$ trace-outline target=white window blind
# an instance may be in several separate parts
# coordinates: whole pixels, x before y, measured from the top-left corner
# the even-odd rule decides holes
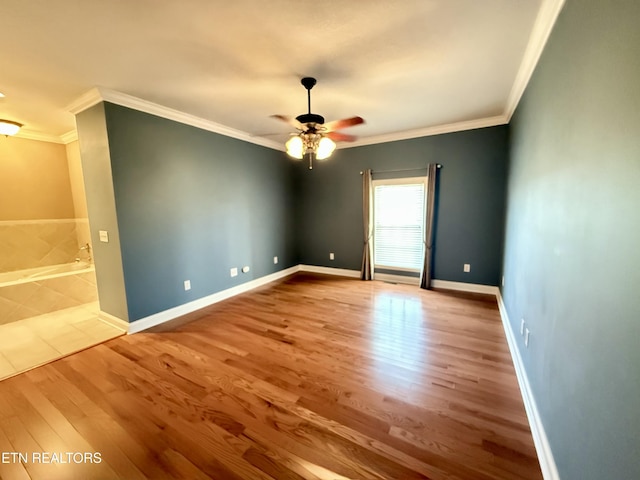
[[[414,271],[419,271],[423,263],[423,244],[425,184],[423,180],[418,183],[404,183],[399,185],[396,181],[392,183],[374,185],[374,267],[391,268]]]

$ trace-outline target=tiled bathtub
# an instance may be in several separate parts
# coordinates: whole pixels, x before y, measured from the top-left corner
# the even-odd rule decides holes
[[[71,263],[34,268],[11,272],[0,273],[0,325],[63,309],[97,301],[97,293],[94,266],[84,262]]]

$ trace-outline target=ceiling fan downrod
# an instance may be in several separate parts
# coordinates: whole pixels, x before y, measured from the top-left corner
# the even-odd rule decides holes
[[[305,88],[307,90],[308,98],[308,114],[311,114],[311,99],[310,95],[311,89],[315,86],[317,82],[315,78],[309,77],[305,77],[301,79],[301,83]]]
[[[315,78],[309,77],[305,77],[301,79],[301,83],[307,91],[308,99],[308,113],[297,116],[296,119],[301,123],[306,124],[310,123],[323,125],[325,120],[321,115],[311,113],[311,90],[317,82]]]

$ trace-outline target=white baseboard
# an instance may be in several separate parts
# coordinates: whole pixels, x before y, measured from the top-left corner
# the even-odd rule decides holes
[[[468,283],[460,282],[456,282],[440,280],[431,280],[432,287],[452,290],[476,293],[481,293],[485,294],[496,295],[499,293],[499,288],[495,286]]]
[[[360,278],[360,271],[347,269],[300,264],[289,268],[210,295],[193,301],[143,318],[130,323],[120,319],[105,312],[101,312],[100,317],[106,322],[131,334],[143,331],[153,327],[242,293],[244,293],[269,283],[300,271],[355,278]],[[497,287],[475,284],[437,280],[432,280],[432,286],[439,288],[496,295],[500,291]],[[387,274],[375,274],[375,280],[414,285],[419,285],[419,278]]]
[[[279,271],[228,289],[213,294],[176,307],[157,313],[130,323],[128,330],[128,334],[137,333],[195,311],[264,285],[288,276],[300,271],[300,266],[296,265],[287,269]]]
[[[99,315],[100,320],[125,332],[128,332],[130,324],[125,320],[121,319],[106,312],[100,310]]]
[[[502,321],[511,355],[514,365],[526,412],[543,476],[544,480],[560,480],[560,478],[550,445],[533,395],[527,375],[511,324],[509,320],[507,311],[498,288],[496,296]]]
[[[481,293],[495,295],[499,294],[499,288],[495,286],[439,280],[432,280],[432,287],[467,292]],[[356,270],[342,269],[330,267],[307,265],[302,264],[298,266],[300,271],[332,275],[343,276],[353,278],[360,278],[360,271]],[[413,285],[419,286],[420,278],[391,274],[374,273],[374,280]]]
[[[416,277],[412,277],[393,274],[389,274],[377,273],[374,272],[374,280],[393,283],[398,283],[411,285],[418,286],[420,285],[420,278]]]
[[[338,268],[328,267],[309,265],[299,264],[299,271],[317,273],[340,276],[348,277],[353,278],[360,278],[360,271],[356,270],[342,269]]]

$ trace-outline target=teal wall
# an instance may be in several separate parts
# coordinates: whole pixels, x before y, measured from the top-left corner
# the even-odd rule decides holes
[[[640,4],[637,0],[595,1],[568,0],[512,122],[511,156],[508,189],[504,267],[506,283],[502,293],[515,332],[523,316],[531,328],[531,342],[528,348],[519,340],[519,347],[562,480],[632,480],[640,478],[640,17]]]
[[[292,203],[291,163],[280,152],[105,102],[104,109],[108,134],[114,192],[129,320],[136,320],[292,266],[298,263],[295,257]],[[247,264],[252,270],[231,279],[228,270],[233,267],[240,269]],[[192,290],[184,291],[183,281],[191,280]],[[78,119],[80,135],[84,121],[82,114]],[[279,256],[279,264],[273,265],[273,256]],[[92,228],[98,227],[91,218]]]
[[[99,136],[103,142],[101,165],[109,171],[86,184],[88,192],[110,187],[112,200],[100,206],[113,220],[108,226],[92,218],[92,230],[109,229],[112,238],[109,245],[94,240],[97,264],[106,262],[114,268],[120,264],[111,258],[116,251],[121,267],[118,307],[107,312],[134,321],[300,263],[359,270],[362,253],[361,169],[371,168],[377,171],[412,168],[416,170],[394,176],[424,175],[429,161],[442,164],[436,211],[434,274],[436,279],[494,285],[500,281],[508,140],[508,127],[502,126],[337,151],[333,156],[310,172],[304,162],[295,162],[283,153],[105,102],[77,116],[81,145]],[[230,278],[229,268],[250,265],[251,272]],[[193,288],[184,292],[183,281],[190,280]],[[471,263],[471,273],[463,273],[463,263]],[[86,148],[82,152],[84,160],[92,161]],[[374,178],[388,178],[394,174],[374,174]],[[335,252],[336,260],[330,261],[328,252]],[[279,265],[273,265],[273,256],[279,256]]]
[[[300,227],[298,241],[301,263],[306,264],[360,270],[363,244],[362,209],[362,179],[360,172],[368,168],[373,169],[375,178],[425,175],[427,163],[441,163],[435,220],[434,278],[441,280],[496,285],[500,282],[508,145],[508,127],[501,126],[339,150],[328,160],[319,162],[311,172],[303,161],[297,164],[298,194],[297,223]],[[374,173],[397,169],[417,169],[412,171],[393,174]],[[463,273],[463,263],[471,263],[471,272]],[[335,252],[335,261],[329,260],[329,252]]]

